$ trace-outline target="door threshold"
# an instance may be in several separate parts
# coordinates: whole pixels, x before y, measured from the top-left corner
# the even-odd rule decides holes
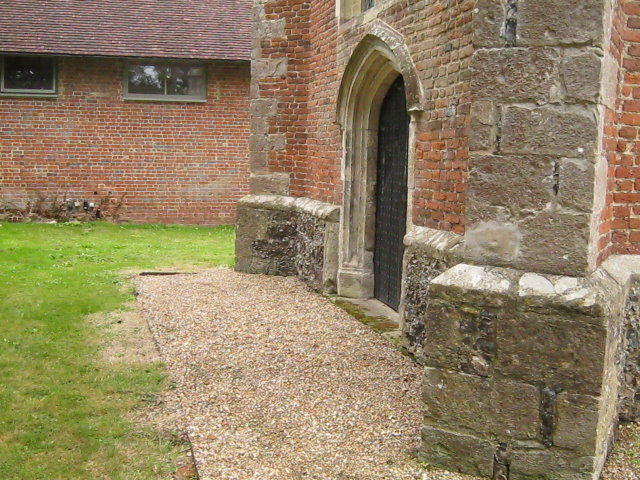
[[[358,320],[379,333],[384,337],[392,341],[397,344],[401,344],[403,339],[400,320],[400,314],[379,300],[372,298],[366,299],[350,298],[338,296],[331,296],[330,300]]]

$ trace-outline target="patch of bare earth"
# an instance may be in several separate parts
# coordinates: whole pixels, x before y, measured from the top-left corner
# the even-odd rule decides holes
[[[240,274],[225,268],[193,275],[158,277],[141,277],[136,280],[139,310],[150,326],[176,387],[165,406],[186,430],[192,442],[198,471],[202,480],[459,480],[473,477],[429,469],[417,462],[413,454],[420,445],[419,427],[422,423],[421,390],[421,368],[401,353],[387,340],[295,279]],[[637,466],[631,463],[629,451],[638,451],[630,436],[623,433],[606,470],[604,480],[639,480]]]
[[[89,316],[87,321],[101,331],[102,341],[98,348],[99,358],[102,363],[109,366],[122,366],[132,368],[142,368],[146,365],[153,365],[162,361],[159,351],[153,339],[147,323],[136,310],[125,310],[106,313],[100,313]],[[130,418],[140,430],[139,434],[144,435],[150,430],[160,439],[171,442],[180,452],[171,478],[175,480],[191,480],[198,479],[190,443],[185,432],[185,427],[170,405],[175,402],[173,389],[158,396],[140,408],[130,412]],[[137,455],[136,451],[129,451],[128,455]]]

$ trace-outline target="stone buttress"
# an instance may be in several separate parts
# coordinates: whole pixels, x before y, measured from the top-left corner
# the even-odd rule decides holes
[[[634,336],[637,332],[637,304],[624,305],[634,289],[631,272],[617,256],[598,266],[598,225],[605,202],[607,163],[602,141],[606,111],[614,106],[617,66],[609,52],[611,1],[558,2],[549,0],[478,1],[475,13],[469,174],[463,261],[431,281],[424,320],[423,360],[425,364],[423,454],[429,463],[464,472],[501,479],[596,479],[600,475],[621,410],[633,415],[630,398],[637,392]]]

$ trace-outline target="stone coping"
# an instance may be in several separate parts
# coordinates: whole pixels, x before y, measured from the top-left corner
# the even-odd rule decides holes
[[[440,259],[449,258],[453,256],[462,256],[463,236],[450,232],[419,226],[415,226],[404,236],[404,247],[418,249],[423,251],[433,258]]]
[[[489,303],[497,302],[499,297],[515,299],[518,310],[546,312],[550,309],[569,310],[591,317],[606,317],[620,314],[631,279],[640,278],[640,256],[615,256],[604,262],[602,266],[587,277],[573,277],[525,272],[499,267],[458,264],[432,280],[430,288],[437,289],[452,289],[482,294]]]
[[[244,206],[272,210],[289,211],[312,215],[316,218],[330,222],[338,222],[340,218],[340,207],[335,205],[319,201],[305,197],[293,197],[277,195],[250,195],[244,197],[239,200],[239,205]]]
[[[640,280],[640,255],[611,255],[606,261],[602,263],[601,268],[605,270],[609,275],[615,279],[617,283],[623,286],[629,286],[631,282]]]

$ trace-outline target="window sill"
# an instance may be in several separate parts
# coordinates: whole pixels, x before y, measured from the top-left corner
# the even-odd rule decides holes
[[[0,97],[6,97],[29,98],[47,98],[54,99],[58,98],[58,93],[28,93],[6,92],[0,92]]]
[[[207,99],[190,98],[164,98],[160,96],[158,97],[144,97],[128,96],[124,96],[122,100],[129,101],[149,102],[168,103],[207,103]]]

